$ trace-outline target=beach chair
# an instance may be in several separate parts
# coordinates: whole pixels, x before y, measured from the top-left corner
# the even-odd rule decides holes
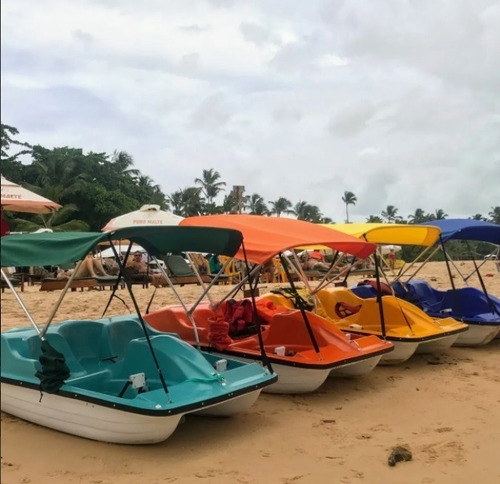
[[[168,255],[165,262],[170,273],[170,278],[172,283],[181,285],[182,286],[186,284],[199,284],[199,281],[193,269],[181,255]],[[204,283],[209,283],[211,279],[206,275],[199,275]]]
[[[24,278],[25,274],[23,273],[13,273],[11,274],[7,273],[7,277],[8,276],[10,281],[14,287],[19,287],[22,293],[23,291],[24,293]],[[0,279],[1,285],[0,284],[1,289],[2,294],[6,288],[8,287],[7,283],[2,277],[1,281]]]
[[[233,259],[225,268],[224,274],[227,276],[227,284],[233,284],[236,282],[241,280],[241,274],[238,270],[236,266],[236,261]],[[219,256],[219,259],[222,265],[224,266],[229,258],[225,256]]]

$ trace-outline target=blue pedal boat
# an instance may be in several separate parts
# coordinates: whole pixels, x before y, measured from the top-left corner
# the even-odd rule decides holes
[[[411,280],[404,284],[404,288],[399,288],[401,296],[419,305],[429,315],[435,317],[452,317],[469,325],[469,331],[459,336],[455,345],[460,346],[478,346],[486,344],[493,340],[498,334],[500,330],[500,299],[488,293],[478,266],[473,256],[471,257],[475,268],[474,272],[478,277],[482,289],[470,287],[456,288],[453,279],[450,267],[453,263],[446,252],[445,243],[451,240],[474,241],[488,242],[500,246],[500,225],[484,221],[467,219],[445,219],[427,222],[421,225],[430,225],[438,227],[441,231],[440,240],[440,246],[445,254],[445,258],[450,276],[451,289],[444,291],[437,290],[423,280]],[[458,266],[453,266],[467,285],[470,275],[466,277],[460,273]]]

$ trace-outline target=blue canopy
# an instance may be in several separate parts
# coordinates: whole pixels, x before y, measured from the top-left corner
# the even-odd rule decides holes
[[[471,240],[482,241],[500,245],[500,225],[484,221],[467,219],[443,219],[424,223],[423,225],[430,225],[439,227],[441,230],[441,237],[444,243],[445,242],[452,239]]]

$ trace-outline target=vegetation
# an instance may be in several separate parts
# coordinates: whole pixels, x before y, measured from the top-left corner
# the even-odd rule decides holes
[[[56,231],[79,230],[99,231],[111,218],[138,209],[145,204],[155,204],[180,216],[243,212],[257,215],[294,216],[298,219],[319,223],[332,223],[331,219],[324,216],[319,207],[301,199],[296,204],[281,195],[275,200],[266,202],[259,193],[247,194],[233,190],[226,193],[226,185],[219,172],[212,168],[203,170],[200,178],[195,178],[193,186],[178,189],[166,195],[154,181],[134,167],[134,160],[127,152],[117,151],[111,154],[90,152],[86,154],[81,149],[64,147],[50,149],[18,140],[19,131],[14,127],[1,124],[1,172],[6,178],[62,205],[62,209],[54,214],[44,215],[6,213],[12,231],[33,231],[40,228],[49,228]],[[448,215],[440,208],[429,214],[418,208],[405,220],[394,205],[389,205],[378,215],[370,215],[365,221],[370,222],[402,223],[417,224],[437,219],[445,219]],[[488,215],[474,214],[469,218],[489,221],[500,224],[500,206],[492,206]],[[346,209],[346,222],[349,223],[349,205],[355,206],[357,198],[353,192],[344,191],[342,199]],[[491,246],[484,244],[472,247],[479,254],[491,253]]]

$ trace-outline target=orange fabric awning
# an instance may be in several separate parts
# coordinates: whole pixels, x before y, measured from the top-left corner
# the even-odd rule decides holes
[[[243,240],[248,260],[253,263],[262,264],[280,252],[294,248],[312,245],[323,245],[333,249],[353,255],[360,259],[368,257],[376,248],[375,244],[366,242],[352,236],[312,223],[294,219],[242,214],[230,214],[228,215],[215,215],[191,217],[182,220],[179,225],[202,226],[208,227],[231,228],[240,231],[243,235]],[[235,257],[243,259],[243,252],[241,247]]]

